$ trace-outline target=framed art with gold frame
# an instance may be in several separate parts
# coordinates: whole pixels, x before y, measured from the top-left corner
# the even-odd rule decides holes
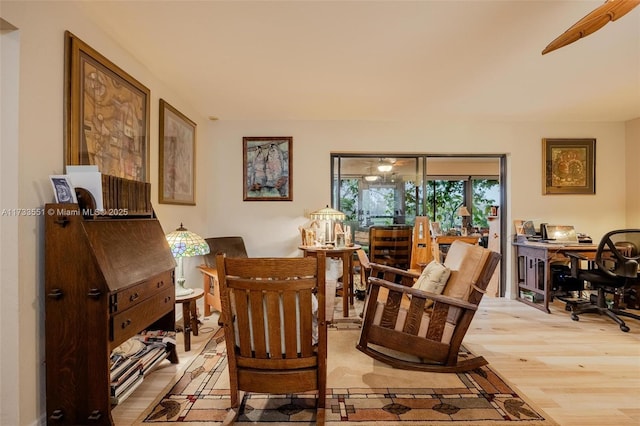
[[[101,173],[137,181],[149,182],[149,154],[150,90],[145,86],[67,30],[65,36],[65,113],[66,165],[96,165]]]
[[[292,137],[243,137],[243,201],[292,201]]]
[[[543,194],[595,194],[595,139],[558,139],[544,138],[542,142],[543,174]]]
[[[196,150],[196,124],[164,100],[160,98],[159,129],[159,202],[166,204],[195,205],[195,172]]]

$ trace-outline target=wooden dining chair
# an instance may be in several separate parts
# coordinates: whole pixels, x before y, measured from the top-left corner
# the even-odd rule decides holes
[[[402,269],[409,269],[411,260],[413,227],[409,225],[390,225],[386,226],[371,226],[369,229],[369,252],[368,256],[370,262],[389,266]]]
[[[221,318],[226,342],[230,383],[232,416],[237,416],[240,403],[245,392],[284,394],[317,391],[317,424],[324,424],[325,413],[327,358],[327,327],[325,308],[325,279],[326,255],[320,251],[315,257],[286,258],[232,258],[219,254],[216,260],[221,293],[222,311]]]

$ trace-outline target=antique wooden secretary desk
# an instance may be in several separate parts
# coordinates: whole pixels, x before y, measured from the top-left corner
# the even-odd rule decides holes
[[[161,226],[149,203],[148,184],[137,182],[138,187],[120,191],[120,200],[105,200],[106,213],[113,211],[116,215],[89,215],[77,204],[48,204],[45,208],[45,257],[46,399],[48,424],[80,425],[85,424],[112,425],[110,394],[110,354],[113,349],[143,330],[175,330],[175,299],[174,276],[175,263]],[[171,362],[178,363],[174,346],[167,355]],[[127,191],[144,193],[125,195]]]

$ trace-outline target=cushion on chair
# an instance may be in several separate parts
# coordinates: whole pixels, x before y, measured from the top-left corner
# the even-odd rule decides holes
[[[414,285],[413,288],[436,294],[441,294],[443,291],[452,271],[445,265],[434,260],[427,265]]]
[[[473,245],[459,241],[454,241],[451,245],[445,261],[445,265],[450,268],[451,272],[449,279],[442,293],[443,295],[467,301],[474,287],[478,281],[480,274],[488,256],[491,252],[478,245]]]

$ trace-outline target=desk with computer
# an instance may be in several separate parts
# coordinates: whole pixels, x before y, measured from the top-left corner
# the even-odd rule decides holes
[[[640,286],[638,275],[638,263],[640,259],[640,229],[626,229],[612,231],[606,234],[597,245],[587,236],[576,233],[574,226],[541,224],[539,234],[530,222],[516,223],[516,237],[514,242],[518,288],[517,300],[549,313],[549,303],[557,298],[566,302],[566,309],[572,311],[572,319],[577,321],[582,313],[595,313],[606,315],[618,323],[622,331],[630,330],[619,316],[623,316],[640,319],[640,316],[628,312],[625,305],[639,309],[637,291]],[[586,283],[591,291],[583,292]]]

